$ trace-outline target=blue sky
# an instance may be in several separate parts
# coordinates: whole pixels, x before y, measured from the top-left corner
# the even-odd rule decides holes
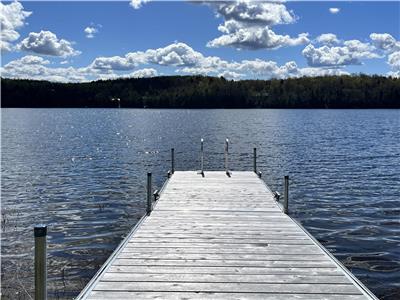
[[[161,75],[180,75],[199,74],[226,77],[230,79],[258,78],[263,79],[336,74],[361,73],[400,76],[400,2],[293,2],[269,3],[246,1],[236,1],[213,3],[201,3],[154,1],[144,2],[135,0],[116,2],[3,2],[2,9],[2,71],[3,77],[42,79],[58,81],[82,81],[123,76],[130,77],[143,77]]]

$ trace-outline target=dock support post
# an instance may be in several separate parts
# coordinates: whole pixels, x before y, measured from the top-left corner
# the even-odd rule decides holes
[[[150,215],[152,210],[152,173],[147,173],[147,207],[146,211],[147,215]]]
[[[287,214],[289,213],[288,205],[289,203],[289,176],[284,176],[284,204],[283,202],[284,213]]]
[[[35,300],[47,300],[47,226],[42,224],[34,227],[35,249],[35,257],[34,261],[35,267]]]
[[[229,139],[226,139],[225,144],[225,169],[226,173],[230,178],[230,175],[228,163],[229,146]]]
[[[253,165],[254,171],[257,175],[257,148],[254,148],[253,151]]]
[[[205,176],[204,175],[204,141],[202,137],[201,139],[201,175]]]
[[[174,174],[175,168],[175,163],[174,152],[174,148],[171,148],[171,173]]]

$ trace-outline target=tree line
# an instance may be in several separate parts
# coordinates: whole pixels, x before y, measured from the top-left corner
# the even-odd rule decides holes
[[[283,108],[400,108],[400,79],[375,75],[371,76],[363,75],[343,76],[308,77],[285,79],[232,81],[221,77],[195,76],[164,76],[148,78],[131,78],[108,80],[102,80],[80,83],[61,83],[44,81],[13,79],[1,79],[1,85],[2,107],[22,107],[41,108],[46,107],[57,108],[78,107],[107,108],[111,107],[134,108]]]

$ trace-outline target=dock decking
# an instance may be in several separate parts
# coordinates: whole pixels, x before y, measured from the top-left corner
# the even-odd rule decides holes
[[[229,178],[225,172],[206,172],[204,177],[193,171],[176,171],[166,184],[150,216],[143,218],[77,298],[80,299],[282,299],[378,299],[356,279],[295,221],[283,212],[277,204],[270,190],[254,172],[233,172]]]

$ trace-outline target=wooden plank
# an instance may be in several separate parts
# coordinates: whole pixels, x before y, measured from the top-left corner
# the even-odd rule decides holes
[[[178,227],[171,229],[161,229],[163,228],[156,229],[152,227],[144,227],[140,229],[140,234],[162,234],[169,235],[192,234],[200,236],[205,235],[210,235],[215,236],[217,233],[219,236],[228,235],[242,235],[259,236],[259,237],[271,235],[276,235],[283,234],[281,235],[301,234],[301,231],[295,228],[291,228],[283,230],[269,229],[262,230],[250,229],[225,229],[221,228],[220,230],[212,229],[184,229],[180,229]]]
[[[190,282],[111,282],[102,280],[97,285],[94,290],[103,291],[130,291],[151,292],[158,291],[181,292],[226,292],[253,293],[279,293],[284,290],[287,293],[313,293],[336,294],[344,294],[361,295],[360,291],[355,286],[351,284],[295,284],[277,283],[273,284],[255,283],[206,283],[198,282],[194,283]]]
[[[317,299],[332,300],[365,300],[365,296],[361,295],[349,295],[344,294],[340,295],[316,294],[311,294],[307,293],[303,294],[290,294],[282,292],[277,294],[255,293],[211,293],[197,292],[193,293],[187,292],[177,292],[173,293],[167,292],[130,292],[120,291],[116,292],[110,291],[93,291],[88,299],[96,300],[121,299],[141,299],[146,300],[150,299],[155,300],[180,300],[184,299],[207,300],[241,300],[245,299],[252,300],[256,299],[258,300],[262,299],[267,300],[313,300]]]
[[[284,275],[280,274],[276,275],[259,275],[251,274],[253,275],[229,274],[225,275],[205,274],[141,274],[131,273],[109,272],[103,276],[103,281],[118,282],[176,282],[227,283],[262,283],[266,284],[271,283],[281,283],[294,284],[298,283],[315,284],[349,284],[348,279],[340,275],[335,275],[331,276],[325,275],[316,276],[304,275]]]
[[[127,259],[123,258],[118,258],[114,261],[114,265],[119,266],[127,265],[148,266],[178,266],[193,267],[197,266],[202,267],[223,266],[238,267],[289,267],[308,267],[312,268],[321,267],[336,267],[332,262],[327,260],[323,261],[302,261],[298,260],[292,261],[262,261],[240,260],[230,260],[226,259],[220,260],[213,260],[177,259],[176,260],[170,259],[167,260],[163,259],[139,259],[131,258]]]
[[[253,241],[255,240],[249,240],[247,241],[243,240],[221,239],[191,239],[165,239],[151,239],[135,238],[134,241],[130,241],[129,244],[150,244],[162,246],[173,246],[177,247],[181,245],[179,244],[190,246],[199,246],[226,245],[231,245],[231,247],[235,247],[238,245],[249,245],[260,246],[264,245],[266,247],[271,244],[294,245],[313,245],[310,241],[306,239],[302,240],[291,240],[293,239],[277,240],[268,239]]]
[[[228,254],[225,253],[221,254],[209,254],[211,253],[203,254],[184,254],[156,253],[153,252],[149,253],[137,253],[133,256],[132,252],[124,251],[119,255],[119,258],[130,259],[160,259],[167,260],[165,259],[178,260],[238,260],[261,261],[304,261],[326,261],[325,255],[321,254],[304,254],[300,256],[298,255],[268,254],[267,256],[262,254],[261,255],[251,254],[236,254],[238,253]]]
[[[217,249],[221,248],[225,249],[229,248],[230,249],[238,249],[236,248],[245,249],[266,249],[272,245],[277,246],[287,247],[292,246],[292,247],[301,246],[308,246],[312,247],[314,245],[310,243],[304,244],[306,243],[300,243],[302,244],[291,242],[290,244],[283,241],[269,241],[269,243],[208,243],[192,243],[188,242],[186,243],[182,242],[178,243],[167,243],[145,242],[142,243],[131,240],[126,246],[127,247],[165,248],[202,248]]]
[[[253,239],[255,240],[263,238],[264,239],[304,239],[305,237],[299,233],[294,233],[290,234],[286,233],[278,234],[264,234],[260,233],[256,234],[244,234],[236,233],[238,234],[232,233],[234,234],[222,234],[218,235],[219,238],[224,239]],[[141,232],[136,235],[136,238],[177,238],[181,239],[184,238],[188,238],[192,239],[194,238],[207,239],[211,239],[215,237],[215,234],[203,234],[181,233],[175,233],[177,234],[169,233],[170,234],[161,232],[156,234],[152,233]]]
[[[177,266],[119,266],[114,264],[109,268],[109,272],[148,274],[232,274],[230,275],[239,274],[258,275],[262,274],[266,275],[271,274],[301,275],[323,276],[321,275],[339,275],[344,277],[342,272],[336,267],[325,267],[323,268],[319,267],[315,268],[297,267],[235,267],[225,266],[219,267],[215,266],[209,267],[199,266],[195,267]]]
[[[319,249],[314,247],[313,248],[297,247],[289,247],[282,249],[275,248],[269,249],[251,249],[247,248],[241,249],[232,249],[232,247],[222,248],[215,248],[211,249],[207,248],[195,248],[185,247],[187,248],[169,247],[160,248],[156,247],[127,247],[123,250],[126,252],[132,253],[133,257],[137,253],[141,253],[146,252],[154,254],[152,255],[165,254],[226,254],[243,255],[256,254],[265,256],[276,255],[278,254],[283,255],[311,255],[316,254],[320,255],[321,253]]]

